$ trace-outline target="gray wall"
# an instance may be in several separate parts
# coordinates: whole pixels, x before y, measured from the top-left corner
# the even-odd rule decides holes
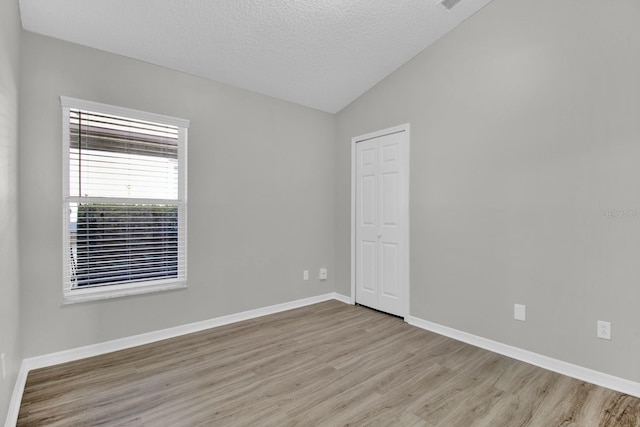
[[[349,294],[350,137],[407,122],[411,122],[411,312],[413,316],[634,381],[640,381],[640,190],[640,1],[603,2],[599,0],[496,0],[387,78],[337,115],[336,214],[336,291]],[[596,339],[597,319],[612,321],[613,340]],[[513,321],[513,303],[527,304],[527,322]]]
[[[25,32],[22,41],[22,64],[20,122],[20,224],[25,358],[128,336],[325,293],[333,291],[335,116],[156,66]],[[189,140],[188,290],[178,291],[62,307],[61,113],[59,95],[69,96],[190,119]],[[317,270],[322,266],[329,268],[330,278],[324,282],[317,281]],[[311,280],[302,282],[302,269],[311,269]]]
[[[6,406],[22,352],[19,340],[21,316],[25,358],[334,291],[349,295],[350,137],[407,122],[412,124],[411,197],[411,315],[635,381],[640,381],[640,309],[640,269],[636,254],[640,253],[640,167],[640,26],[640,7],[635,0],[620,0],[613,4],[592,0],[496,0],[339,113],[337,117],[152,65],[24,32],[21,43],[19,189],[22,309],[19,313],[16,222],[16,139],[19,24],[15,1],[0,5],[0,163],[0,212],[2,285],[0,343],[10,360],[10,381],[2,383],[0,405]],[[187,290],[68,306],[61,306],[61,141],[60,94],[191,119],[189,161],[189,286]],[[595,339],[597,319],[613,321],[613,341]],[[526,323],[513,321],[513,303],[527,304]],[[329,267],[329,281],[315,280],[319,266]],[[304,267],[311,270],[310,282],[300,280]]]
[[[18,184],[17,178],[18,158],[18,104],[20,24],[17,1],[0,1],[0,276],[0,353],[4,353],[7,370],[7,377],[0,385],[0,425],[3,425],[7,410],[22,358],[22,350],[20,328],[20,297],[18,255],[18,210],[17,206]]]

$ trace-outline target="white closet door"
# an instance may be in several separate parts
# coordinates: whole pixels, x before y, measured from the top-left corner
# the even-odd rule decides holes
[[[356,302],[363,305],[396,315],[404,316],[403,283],[408,272],[404,271],[405,259],[404,224],[402,212],[406,207],[404,186],[408,177],[403,169],[405,164],[404,132],[397,132],[356,143],[356,267]]]

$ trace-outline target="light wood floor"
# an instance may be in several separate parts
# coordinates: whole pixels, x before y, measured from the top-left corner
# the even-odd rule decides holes
[[[640,426],[640,399],[572,379],[407,325],[402,320],[367,309],[330,301],[315,305],[76,362],[33,371],[29,375],[19,415],[18,426],[138,426],[290,426],[384,425],[389,426],[545,426]]]

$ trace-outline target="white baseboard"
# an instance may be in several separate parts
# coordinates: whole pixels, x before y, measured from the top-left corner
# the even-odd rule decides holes
[[[14,427],[17,422],[21,401],[29,371],[121,350],[201,331],[212,328],[281,312],[314,304],[334,299],[343,302],[350,303],[350,298],[334,292],[326,294],[293,301],[238,313],[147,333],[48,354],[24,359],[20,369],[10,404],[6,420],[5,427]]]
[[[424,320],[410,315],[406,321],[412,325],[459,341],[522,361],[567,376],[634,396],[640,398],[640,383],[621,378],[532,352],[498,342]]]
[[[5,427],[15,427],[18,418],[21,401],[24,391],[28,374],[27,365],[23,359],[16,381],[9,406],[5,422]]]
[[[347,304],[353,305],[353,303],[350,297],[337,293],[333,293],[333,299],[334,299]]]

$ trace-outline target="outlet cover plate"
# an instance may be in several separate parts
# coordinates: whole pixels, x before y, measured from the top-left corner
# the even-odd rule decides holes
[[[611,323],[606,321],[602,321],[598,320],[597,325],[597,337],[602,339],[611,340]]]
[[[526,321],[526,306],[524,305],[518,304],[514,304],[514,319],[517,320],[522,321]]]

